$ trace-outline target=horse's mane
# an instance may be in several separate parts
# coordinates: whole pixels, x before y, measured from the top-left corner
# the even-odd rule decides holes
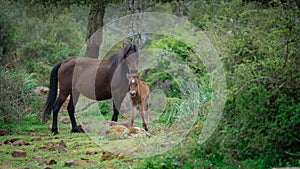
[[[137,50],[137,49],[136,45],[130,44],[128,45],[119,52],[119,54],[116,54],[109,57],[109,59],[108,59],[111,64],[118,64],[125,59],[124,56],[125,55],[129,52],[127,51],[133,50],[135,53]]]
[[[108,61],[112,64],[118,64],[120,59],[119,58],[119,54],[115,54],[111,56],[108,58]]]

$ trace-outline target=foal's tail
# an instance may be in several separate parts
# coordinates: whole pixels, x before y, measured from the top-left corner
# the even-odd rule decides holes
[[[61,62],[60,62],[55,65],[54,66],[51,72],[50,77],[50,84],[49,88],[50,88],[45,105],[44,106],[44,112],[42,122],[45,123],[47,122],[51,113],[57,96],[58,84],[58,79],[57,74],[58,76],[58,71],[61,65]]]

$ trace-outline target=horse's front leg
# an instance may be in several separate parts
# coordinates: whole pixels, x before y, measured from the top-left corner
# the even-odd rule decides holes
[[[112,121],[113,121],[117,122],[118,120],[118,116],[119,112],[113,100],[113,109],[114,115],[113,113]]]

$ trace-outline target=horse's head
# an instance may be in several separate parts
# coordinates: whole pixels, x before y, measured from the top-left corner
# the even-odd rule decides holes
[[[128,72],[131,74],[134,73],[138,73],[138,50],[136,45],[131,44],[129,45],[128,45],[124,48],[123,49],[120,53],[120,56],[124,58],[122,59],[125,59],[126,64],[128,68]]]
[[[127,74],[127,76],[129,83],[129,89],[130,87],[129,93],[131,97],[135,97],[139,89],[139,74],[137,73],[133,74]]]

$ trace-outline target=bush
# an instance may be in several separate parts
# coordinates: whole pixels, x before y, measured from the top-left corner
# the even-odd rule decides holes
[[[23,89],[23,84],[24,80],[22,76],[13,72],[5,71],[1,70],[0,75],[1,82],[1,86],[0,91],[1,91],[0,106],[0,123],[3,124],[14,121],[20,121],[22,116],[22,114],[25,110],[26,105],[28,100],[28,97],[24,94]]]
[[[3,66],[10,66],[6,64],[13,61],[13,59],[11,53],[13,52],[14,48],[13,49],[14,44],[12,27],[13,20],[12,16],[7,13],[7,9],[5,9],[6,4],[8,4],[8,2],[2,2],[1,0],[0,15],[0,65]]]
[[[223,119],[219,129],[211,139],[210,145],[204,150],[216,155],[220,154],[226,154],[219,160],[224,160],[232,164],[234,160],[260,159],[261,165],[265,167],[300,165],[297,159],[300,151],[299,140],[300,136],[299,131],[300,122],[299,117],[299,111],[300,95],[298,91],[300,87],[299,80],[299,66],[300,61],[296,53],[300,53],[299,44],[298,35],[300,30],[299,11],[295,6],[277,1],[271,3],[278,3],[272,7],[264,6],[256,2],[246,3],[238,0],[227,2],[215,2],[197,1],[192,5],[189,17],[193,23],[205,31],[211,38],[216,40],[215,43],[222,52],[222,57],[225,62],[227,81],[227,101]],[[209,147],[218,147],[218,149],[212,149]]]

